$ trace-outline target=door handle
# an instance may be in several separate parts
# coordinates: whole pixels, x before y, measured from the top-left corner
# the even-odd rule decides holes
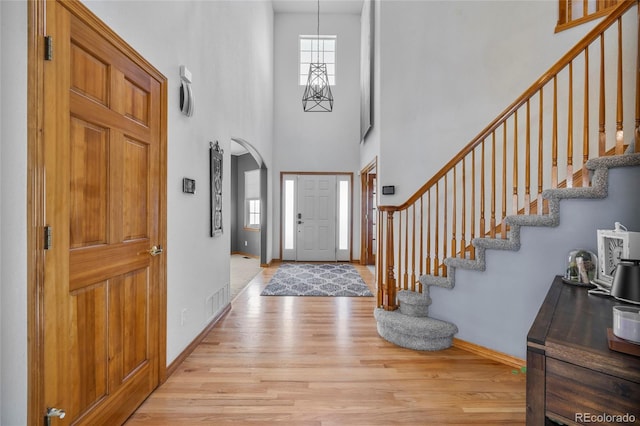
[[[149,249],[148,252],[151,256],[155,256],[160,255],[163,251],[163,249],[161,245],[155,246],[155,245]]]
[[[50,426],[51,422],[51,418],[56,417],[62,419],[66,416],[66,412],[64,410],[56,408],[50,407],[48,407],[46,413],[44,417],[45,423],[46,426]]]
[[[300,220],[298,220],[297,223],[299,224],[303,224],[304,222]]]

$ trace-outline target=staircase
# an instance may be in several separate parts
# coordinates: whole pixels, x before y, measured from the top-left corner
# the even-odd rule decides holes
[[[378,254],[378,307],[374,312],[380,336],[397,345],[416,350],[439,350],[449,348],[458,329],[454,323],[429,317],[430,287],[454,289],[456,268],[484,271],[486,266],[486,249],[519,251],[521,227],[553,227],[559,224],[561,199],[599,199],[607,197],[609,169],[640,165],[640,69],[636,68],[630,78],[623,70],[623,59],[638,64],[638,37],[623,37],[622,16],[638,4],[634,1],[622,3],[438,172],[406,202],[399,206],[379,206]],[[628,111],[635,107],[635,121],[626,120],[623,111],[626,105]],[[616,63],[617,72],[605,74],[605,64]],[[625,143],[624,128],[633,129],[631,139]],[[623,89],[623,81],[635,80],[635,87]],[[609,123],[615,124],[614,138],[608,136]],[[604,35],[609,40],[617,40],[611,52]],[[591,111],[597,111],[597,120],[593,120]],[[590,87],[598,87],[597,91],[590,92]]]

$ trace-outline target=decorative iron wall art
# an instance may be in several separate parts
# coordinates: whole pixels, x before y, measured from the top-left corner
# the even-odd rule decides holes
[[[211,193],[210,208],[210,218],[211,222],[210,227],[210,236],[214,237],[222,234],[223,230],[222,211],[222,188],[223,166],[223,151],[220,147],[218,141],[214,142],[216,143],[210,142],[210,153],[209,157],[210,161],[210,189]]]

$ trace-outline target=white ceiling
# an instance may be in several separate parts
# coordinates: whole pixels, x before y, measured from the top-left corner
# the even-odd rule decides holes
[[[276,13],[317,13],[318,5],[317,0],[272,0],[273,8]],[[342,14],[360,14],[362,9],[363,0],[320,0],[320,10],[321,14],[327,13]]]

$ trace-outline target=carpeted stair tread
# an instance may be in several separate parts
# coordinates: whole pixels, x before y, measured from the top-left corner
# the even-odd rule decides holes
[[[445,288],[452,288],[451,282],[449,277],[437,276],[426,274],[419,277],[419,282],[426,286],[435,286]]]
[[[374,312],[378,327],[379,334],[385,339],[399,346],[416,350],[440,350],[445,349],[451,346],[453,337],[458,331],[457,326],[448,322],[427,317],[414,317],[405,315],[398,311],[386,311],[378,307]]]

